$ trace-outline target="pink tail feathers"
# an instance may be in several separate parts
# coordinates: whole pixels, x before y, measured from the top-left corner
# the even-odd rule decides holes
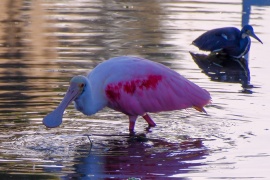
[[[211,97],[209,92],[204,89],[201,89],[201,91],[205,91],[199,94],[201,95],[197,96],[196,94],[195,98],[197,99],[193,99],[193,108],[194,108],[199,111],[202,112],[206,113],[207,115],[206,109],[205,111],[204,106],[210,103],[211,103]]]

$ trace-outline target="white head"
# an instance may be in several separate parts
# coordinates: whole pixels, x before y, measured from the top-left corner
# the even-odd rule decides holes
[[[68,89],[65,96],[62,101],[57,108],[45,117],[44,116],[43,123],[46,127],[47,127],[51,128],[59,126],[62,122],[62,119],[64,111],[71,102],[80,96],[83,92],[87,82],[87,78],[84,76],[76,76],[71,79],[69,88]]]

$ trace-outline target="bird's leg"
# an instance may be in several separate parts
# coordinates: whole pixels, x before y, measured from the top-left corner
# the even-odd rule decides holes
[[[154,127],[157,125],[155,123],[147,113],[144,113],[146,114],[142,116],[147,122],[149,126],[150,127]]]
[[[88,134],[87,137],[89,139],[90,143],[90,151],[92,148],[93,142],[90,138]],[[90,136],[91,136],[91,135],[90,134]]]
[[[91,140],[89,136],[92,136],[90,135],[86,135],[89,140],[91,145],[92,145],[93,141]]]
[[[138,116],[129,116],[129,130],[130,134],[134,134],[134,130],[135,124],[137,117]]]

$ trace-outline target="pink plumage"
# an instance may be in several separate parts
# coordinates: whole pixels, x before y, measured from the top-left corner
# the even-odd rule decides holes
[[[209,103],[211,98],[208,92],[185,78],[176,72],[161,64],[145,59],[134,57],[124,56],[110,59],[100,64],[89,73],[87,77],[81,76],[75,76],[71,81],[70,86],[63,100],[57,108],[43,119],[43,124],[49,127],[54,127],[59,126],[62,122],[62,117],[64,110],[70,102],[74,100],[76,109],[87,115],[94,114],[106,106],[129,116],[129,130],[133,132],[137,116],[142,116],[150,126],[155,126],[154,122],[147,113],[152,112],[169,111],[183,109],[193,107],[200,111],[204,111],[203,107]]]

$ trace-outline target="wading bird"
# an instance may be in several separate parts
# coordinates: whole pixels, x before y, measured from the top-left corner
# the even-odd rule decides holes
[[[209,103],[211,98],[209,93],[197,85],[186,79],[178,73],[159,63],[144,59],[135,57],[124,56],[110,59],[98,65],[86,76],[76,76],[71,79],[69,87],[64,98],[57,108],[43,119],[43,124],[47,127],[51,128],[59,126],[62,122],[62,119],[65,108],[73,101],[75,101],[75,108],[79,111],[86,115],[92,115],[104,108],[105,106],[128,115],[129,119],[129,132],[134,132],[135,123],[138,116],[142,116],[146,121],[150,127],[155,127],[155,123],[148,114],[150,112],[170,111],[194,107],[196,110],[205,112],[203,107]]]
[[[223,54],[236,58],[240,58],[245,55],[249,51],[251,42],[249,36],[253,37],[261,43],[263,42],[255,35],[255,34],[251,25],[245,25],[242,29],[241,31],[238,29],[234,27],[227,27],[210,30],[204,33],[192,42],[192,44],[199,48],[200,50],[209,51],[212,53],[216,53]]]

